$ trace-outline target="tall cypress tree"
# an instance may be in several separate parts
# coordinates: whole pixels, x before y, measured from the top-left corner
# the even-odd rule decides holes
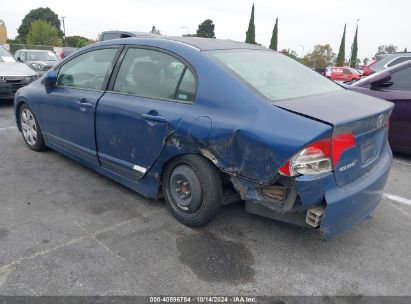
[[[345,62],[345,41],[346,27],[346,23],[344,26],[344,30],[343,35],[340,46],[336,61],[336,66],[344,66]]]
[[[248,29],[246,33],[246,38],[245,42],[248,43],[255,44],[255,33],[254,16],[254,5],[253,3],[252,8],[251,15],[249,23],[249,25]]]
[[[273,31],[269,48],[273,50],[277,51],[278,43],[278,18],[276,18],[276,22]]]
[[[357,63],[358,44],[357,40],[358,34],[358,25],[357,25],[355,34],[353,42],[351,56],[350,63],[350,67],[355,68]]]

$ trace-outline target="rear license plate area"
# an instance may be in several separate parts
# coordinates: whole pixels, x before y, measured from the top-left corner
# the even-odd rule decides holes
[[[374,160],[377,155],[377,147],[375,139],[374,138],[372,139],[364,140],[361,144],[361,155],[362,165],[366,165]]]

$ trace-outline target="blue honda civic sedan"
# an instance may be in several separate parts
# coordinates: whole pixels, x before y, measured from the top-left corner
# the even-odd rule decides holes
[[[244,200],[246,212],[311,228],[319,228],[327,240],[360,222],[371,214],[380,201],[392,161],[392,155],[387,139],[389,117],[393,107],[391,103],[368,96],[348,91],[286,56],[259,46],[226,40],[185,37],[162,37],[158,38],[132,38],[104,41],[81,49],[57,65],[40,79],[19,90],[14,101],[17,125],[29,149],[40,151],[48,147],[61,153],[149,198],[163,196],[173,215],[181,222],[189,226],[202,226],[214,217],[222,204],[228,203],[234,194]]]

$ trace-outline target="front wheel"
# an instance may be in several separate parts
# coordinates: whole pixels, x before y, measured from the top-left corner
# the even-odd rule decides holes
[[[166,202],[175,217],[182,223],[188,226],[195,227],[204,225],[214,217],[221,205],[223,197],[223,190],[220,176],[215,167],[207,160],[200,156],[192,154],[188,154],[178,158],[170,163],[165,169],[162,178],[163,193]]]
[[[28,105],[24,104],[21,108],[20,113],[20,124],[24,140],[27,146],[32,150],[37,151],[43,151],[46,147],[38,122],[32,110]]]

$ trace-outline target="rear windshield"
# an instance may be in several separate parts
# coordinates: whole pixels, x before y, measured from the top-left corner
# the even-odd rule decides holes
[[[238,49],[234,50],[218,50],[210,51],[211,55],[263,95],[272,101],[295,98],[341,90],[342,88],[318,73],[290,58],[282,54],[267,50],[249,50]]]
[[[51,51],[28,51],[26,54],[26,60],[29,61],[54,61],[58,62],[58,59],[55,54]]]

